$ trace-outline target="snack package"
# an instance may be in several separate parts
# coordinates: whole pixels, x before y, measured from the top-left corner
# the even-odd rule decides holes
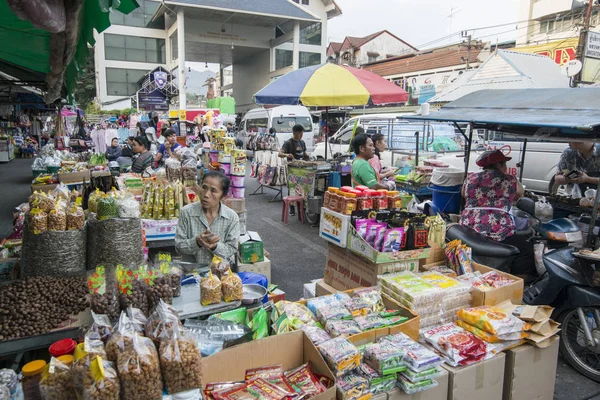
[[[356,371],[363,376],[370,382],[369,391],[373,395],[390,391],[394,389],[396,385],[397,378],[397,374],[382,375],[380,374],[367,364],[362,363]]]
[[[317,309],[317,316],[319,321],[324,325],[333,320],[351,319],[353,317],[350,313],[340,302],[336,302],[336,303],[329,306],[323,306]]]
[[[153,340],[157,346],[160,345],[160,341],[165,338],[170,336],[174,328],[181,325],[181,323],[176,311],[167,304],[161,301],[157,307],[152,311],[144,326],[145,335]]]
[[[103,266],[99,266],[94,270],[88,271],[88,277],[87,282],[91,297],[90,303],[92,311],[98,314],[106,314],[111,321],[118,320],[120,313],[119,305],[117,297],[117,289],[115,279],[115,275],[111,268],[106,268]]]
[[[327,387],[313,374],[307,363],[293,370],[286,372],[285,376],[292,385],[300,390],[302,394],[308,398],[321,393],[327,390]]]
[[[43,400],[50,400],[75,399],[75,393],[73,384],[72,363],[62,363],[59,359],[52,357],[49,363],[47,364],[40,380],[39,387],[41,396]]]
[[[489,271],[481,276],[481,280],[486,284],[492,288],[499,288],[513,283],[514,281],[508,278],[501,275],[495,271]]]
[[[129,195],[116,200],[117,206],[118,216],[121,218],[140,218],[141,213],[140,208],[140,204],[133,196]]]
[[[403,362],[404,350],[401,346],[399,346],[394,342],[380,342],[367,345],[364,352],[364,362],[380,374],[385,375],[394,374],[402,371],[406,369],[405,363]]]
[[[369,393],[369,381],[363,376],[355,372],[350,372],[337,379],[336,383],[338,398],[345,400],[351,400],[366,399],[365,395]]]
[[[362,298],[357,296],[358,297],[353,297],[345,301],[343,304],[353,317],[365,316],[369,313],[372,312],[371,305]]]
[[[117,279],[119,291],[119,301],[121,310],[126,310],[129,306],[139,309],[145,316],[149,315],[148,293],[148,286],[146,283],[146,271],[145,266],[135,269],[127,268],[122,265],[117,265],[116,270]]]
[[[375,247],[375,242],[377,230],[377,228],[382,227],[387,227],[387,223],[383,222],[377,222],[372,220],[367,222],[366,227],[366,235],[365,240],[371,247]]]
[[[237,301],[241,301],[243,297],[243,290],[242,281],[240,277],[229,269],[229,273],[221,278],[221,286],[222,290],[223,298],[225,302]]]
[[[283,300],[276,303],[273,310],[271,318],[273,322],[276,322],[284,313],[287,318],[291,318],[299,320],[302,324],[317,325],[317,322],[312,312],[305,306],[301,304]]]
[[[473,271],[471,255],[472,251],[471,248],[465,245],[459,245],[456,250],[456,257],[461,275],[464,274],[472,273]]]
[[[113,333],[113,329],[110,320],[107,315],[97,314],[92,311],[91,313],[93,322],[89,329],[86,333],[85,336],[91,339],[102,340],[105,344],[108,339]]]
[[[456,251],[457,247],[461,244],[461,240],[455,240],[450,242],[445,245],[443,251],[447,266],[451,269],[458,273],[460,270],[457,258],[456,257]]]
[[[111,218],[118,218],[118,210],[117,203],[114,197],[108,196],[101,196],[97,201],[97,212],[96,212],[98,220],[103,220]]]
[[[494,335],[489,333],[484,330],[474,326],[460,319],[456,321],[457,325],[462,328],[473,334],[477,337],[489,343],[501,343],[507,341],[512,341],[524,339],[528,336],[526,332],[520,331],[509,333],[501,335]]]
[[[217,304],[221,302],[222,298],[221,282],[217,276],[213,275],[211,271],[209,271],[208,276],[209,277],[201,278],[200,289],[201,304],[205,306],[213,304]]]
[[[431,345],[445,356],[448,363],[453,366],[460,366],[469,365],[485,359],[492,354],[493,349],[493,345],[487,344],[482,340],[470,333],[454,324],[447,324],[438,326],[422,331],[422,335],[425,341]]]
[[[254,378],[242,385],[231,389],[213,392],[213,397],[217,400],[253,399],[272,400],[282,400],[294,394],[285,391],[261,378]]]
[[[246,370],[245,379],[247,382],[255,378],[261,378],[274,385],[293,396],[296,392],[287,379],[284,374],[281,364],[276,364],[278,365],[273,365],[250,369]]]
[[[133,338],[133,344],[130,348],[118,354],[117,367],[123,399],[142,400],[158,400],[162,399],[162,379],[158,354],[152,340],[148,338],[135,335]]]
[[[361,333],[362,331],[356,322],[352,320],[330,320],[326,325],[327,333],[333,337],[339,337],[337,336],[347,337],[356,334]]]
[[[105,362],[107,357],[103,341],[85,338],[84,343],[77,346],[74,353],[74,357],[75,361],[72,367],[72,371],[73,383],[76,394],[80,399],[83,391],[86,374],[89,374],[89,369],[92,361],[98,357],[101,357]]]
[[[82,208],[74,204],[68,209],[66,217],[67,219],[67,230],[76,230],[83,229],[85,225],[85,214]]]
[[[376,234],[375,238],[374,247],[377,251],[383,251],[383,246],[385,235],[386,231],[387,233],[388,227],[386,226],[380,226],[376,228]]]
[[[371,219],[357,219],[355,223],[355,227],[358,234],[364,239],[366,239],[367,233],[367,223],[375,221]]]
[[[398,375],[398,386],[408,394],[413,395],[419,392],[431,389],[438,386],[438,382],[432,379],[425,379],[414,383],[409,380],[403,375]]]
[[[403,360],[408,369],[416,372],[420,372],[443,365],[444,360],[434,352],[412,339],[403,333],[398,333],[396,334],[387,336],[381,339],[380,342],[389,342],[394,343],[404,349],[404,356]]]
[[[499,308],[491,306],[480,306],[480,307],[461,309],[458,313],[458,317],[462,320],[493,335],[503,335],[517,332],[521,332],[529,329],[530,325]]]
[[[160,262],[158,266],[146,269],[146,281],[148,285],[148,300],[149,308],[152,309],[157,306],[161,300],[168,304],[172,304],[173,295],[171,277],[171,266],[169,262]]]
[[[354,296],[359,298],[370,306],[370,311],[367,313],[376,313],[384,310],[385,308],[383,304],[380,290],[376,288],[362,288],[354,291]]]
[[[376,314],[366,315],[368,316],[355,317],[355,321],[359,328],[363,331],[380,328],[383,327],[388,326],[382,317]]]
[[[48,230],[48,217],[47,213],[42,210],[38,208],[32,208],[28,215],[28,222],[29,230],[34,234],[39,234]]]
[[[300,329],[303,330],[315,346],[317,346],[326,341],[332,338],[326,331],[319,327],[312,325],[305,325]]]
[[[88,200],[88,211],[91,213],[96,213],[97,211],[97,202],[103,193],[98,189],[97,189],[89,195]]]
[[[222,258],[214,254],[210,265],[210,269],[213,275],[217,276],[220,280],[230,269],[230,267],[229,263],[225,262],[224,262]]]
[[[57,203],[56,207],[48,213],[48,231],[63,231],[67,230],[67,219],[65,210],[59,206],[59,203]]]
[[[337,337],[321,344],[318,348],[324,358],[336,376],[340,377],[346,373],[358,367],[362,359],[362,357],[356,346],[343,337]]]
[[[412,383],[417,383],[425,380],[434,379],[439,376],[443,373],[442,369],[438,367],[433,367],[419,372],[415,372],[410,369],[405,370],[401,373],[403,377],[407,379]]]
[[[385,233],[384,238],[381,247],[381,252],[395,252],[399,251],[404,248],[405,244],[405,228],[399,227],[388,229]]]
[[[145,325],[147,322],[146,314],[145,316],[140,309],[129,306],[125,311],[127,316],[131,321],[136,331],[144,334]]]
[[[319,308],[325,308],[333,306],[338,307],[342,304],[334,295],[328,295],[326,296],[322,296],[309,299],[306,303],[306,307],[312,312],[314,316],[317,316]]]
[[[400,316],[392,316],[394,317],[383,318],[383,322],[384,326],[393,326],[401,324],[405,322],[409,319],[408,317]]]
[[[91,363],[84,377],[83,388],[83,400],[120,400],[120,385],[116,370],[115,369],[113,363],[105,360],[98,356]]]
[[[159,355],[160,353],[160,364],[165,385],[168,393],[171,394],[202,387],[201,355],[193,336],[177,326],[173,330],[170,337],[161,341]]]
[[[243,382],[217,382],[211,383],[206,384],[203,392],[204,396],[204,399],[209,400],[215,400],[213,393],[219,391],[223,391],[244,386],[246,384]]]
[[[134,325],[125,312],[122,312],[120,316],[119,321],[116,325],[114,334],[110,337],[106,343],[106,354],[105,358],[109,361],[117,363],[118,355],[122,352],[130,350],[133,345],[134,337],[139,335]]]
[[[34,203],[37,207],[38,208],[47,213],[56,208],[56,201],[54,197],[50,195],[45,193],[41,193],[39,197],[35,203]]]
[[[182,282],[182,278],[184,274],[182,268],[177,265],[172,264],[171,267],[171,281],[172,293],[173,297],[179,297],[181,294]]]

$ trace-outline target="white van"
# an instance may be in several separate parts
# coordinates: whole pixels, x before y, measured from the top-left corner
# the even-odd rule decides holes
[[[245,115],[241,121],[237,137],[242,140],[244,144],[243,148],[246,149],[246,144],[250,133],[268,133],[270,128],[274,128],[276,133],[280,148],[283,143],[292,137],[292,129],[294,125],[299,124],[304,127],[304,132],[303,139],[306,145],[308,155],[312,152],[314,146],[312,116],[306,107],[302,106],[279,106],[272,108],[260,108],[249,110]]]

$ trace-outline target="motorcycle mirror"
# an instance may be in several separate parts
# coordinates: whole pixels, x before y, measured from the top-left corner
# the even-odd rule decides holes
[[[533,217],[535,217],[535,204],[534,200],[531,199],[526,197],[522,197],[517,201],[516,206],[519,209],[527,213]]]

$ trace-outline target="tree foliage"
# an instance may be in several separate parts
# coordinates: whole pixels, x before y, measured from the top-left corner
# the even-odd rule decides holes
[[[78,80],[73,95],[80,109],[87,109],[89,105],[93,104],[93,101],[96,96],[96,83],[95,68],[94,53],[92,50],[86,59],[86,63]]]

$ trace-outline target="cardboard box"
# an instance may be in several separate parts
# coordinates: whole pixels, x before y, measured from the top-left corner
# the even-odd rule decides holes
[[[316,282],[311,282],[303,285],[303,298],[306,299],[312,298],[316,297]]]
[[[40,191],[46,193],[48,193],[55,189],[58,185],[59,184],[32,184],[31,187],[31,192],[33,193],[36,191]]]
[[[543,349],[527,344],[505,351],[506,357],[504,380],[503,400],[549,400],[553,399],[559,346],[559,337],[555,338],[549,347]]]
[[[376,250],[360,236],[352,225],[350,223],[347,244],[347,248],[348,248],[355,253],[375,263],[384,263],[395,262],[403,260],[417,260],[429,257],[431,249],[429,248],[410,250],[395,252],[380,252]]]
[[[244,381],[246,370],[274,364],[281,364],[284,371],[288,371],[309,362],[312,371],[317,374],[326,376],[330,379],[335,380],[334,376],[318,351],[302,330],[270,337],[250,342],[224,350],[201,360],[202,378],[202,387],[211,382],[236,381]],[[336,400],[336,388],[334,386],[326,391],[312,398],[316,400]]]
[[[329,244],[327,260],[324,277],[323,281],[335,289],[340,290],[346,290],[361,287],[368,287],[377,285],[380,276],[389,273],[404,271],[418,271],[419,260],[404,260],[377,264],[333,244]]]
[[[247,214],[245,211],[244,213],[240,213],[238,214],[239,222],[239,229],[240,235],[245,235],[247,232]]]
[[[449,373],[449,385],[448,400],[470,400],[475,399],[498,400],[502,400],[502,395],[504,383],[505,361],[506,357],[503,352],[490,359],[465,367],[452,367],[445,364],[443,366]]]
[[[514,307],[512,311],[513,315],[517,316],[521,319],[533,323],[537,323],[542,322],[548,320],[551,316],[554,308],[549,306],[537,306],[524,305],[520,306]]]
[[[238,263],[238,272],[251,272],[264,275],[267,277],[268,282],[271,282],[271,263],[269,259],[265,257],[263,261],[255,263]]]
[[[239,247],[240,261],[243,263],[254,263],[261,262],[265,260],[264,253],[263,242],[260,236],[257,232],[252,231],[248,231],[245,235],[240,236]]]
[[[282,301],[286,299],[286,293],[281,290],[277,288],[272,291],[268,293],[268,301],[275,303]]]
[[[447,371],[443,370],[443,374],[435,379],[439,384],[434,388],[417,393],[413,395],[409,395],[399,388],[395,389],[392,391],[388,392],[388,400],[448,400],[449,380],[449,376]],[[471,400],[484,400],[475,397]]]
[[[77,172],[63,173],[58,173],[58,178],[59,182],[64,183],[69,183],[90,182],[90,171],[86,169],[87,170]]]
[[[243,198],[230,198],[228,197],[223,200],[223,202],[226,206],[230,208],[238,214],[246,212],[246,208],[245,199]]]
[[[318,297],[336,293],[339,291],[327,284],[321,279],[316,281],[316,287],[315,296]]]
[[[332,211],[322,207],[321,212],[319,232],[320,237],[332,243],[341,247],[346,248],[348,237],[348,231],[350,224],[351,216],[346,215]]]

